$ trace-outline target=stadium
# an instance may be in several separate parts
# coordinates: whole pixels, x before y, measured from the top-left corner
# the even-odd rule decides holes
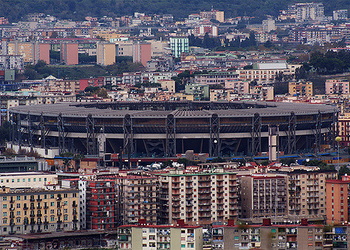
[[[268,151],[269,147],[269,133],[273,132],[277,137],[279,151],[289,154],[304,152],[319,152],[324,144],[332,144],[336,135],[334,130],[337,117],[337,110],[335,106],[314,104],[250,102],[196,102],[185,101],[181,102],[125,102],[91,103],[66,103],[15,107],[10,110],[10,118],[12,129],[10,145],[15,151],[21,148],[35,150],[46,158],[65,152],[79,153],[93,155],[108,153],[121,153],[133,158],[142,157],[174,157],[191,149],[196,153],[207,153],[212,157],[232,157],[241,155],[256,156]]]

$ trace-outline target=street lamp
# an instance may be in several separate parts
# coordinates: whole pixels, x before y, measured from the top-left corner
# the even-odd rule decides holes
[[[338,135],[335,139],[335,140],[337,143],[338,153],[337,151],[338,155],[338,170],[339,172],[340,164],[340,141],[343,139],[339,136]]]

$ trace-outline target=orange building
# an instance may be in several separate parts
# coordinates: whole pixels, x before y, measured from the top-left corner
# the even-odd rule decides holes
[[[344,180],[326,180],[326,212],[327,224],[340,224],[347,223],[349,218],[348,217],[348,188],[350,181]]]
[[[77,65],[78,63],[78,43],[62,43],[61,46],[61,62],[67,65]]]
[[[147,62],[151,60],[152,53],[151,44],[149,43],[140,43],[140,42],[133,45],[133,62],[140,62],[143,66],[147,66]]]

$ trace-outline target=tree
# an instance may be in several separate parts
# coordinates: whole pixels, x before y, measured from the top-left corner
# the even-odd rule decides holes
[[[338,179],[342,179],[340,178],[345,175],[350,175],[350,168],[349,170],[348,166],[341,166],[338,172]]]

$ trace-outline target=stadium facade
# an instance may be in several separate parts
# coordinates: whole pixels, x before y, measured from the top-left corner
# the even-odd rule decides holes
[[[94,155],[108,153],[122,153],[132,157],[174,157],[189,150],[193,150],[197,153],[209,153],[210,157],[246,155],[259,155],[269,150],[269,131],[273,131],[277,137],[278,150],[288,154],[292,154],[304,151],[313,152],[319,152],[323,144],[332,144],[336,135],[334,130],[337,118],[337,111],[336,106],[312,104],[245,102],[120,102],[98,103],[65,103],[48,105],[20,106],[10,109],[10,117],[12,129],[10,146],[15,149],[23,148],[33,150],[45,156],[66,152],[71,152]]]

